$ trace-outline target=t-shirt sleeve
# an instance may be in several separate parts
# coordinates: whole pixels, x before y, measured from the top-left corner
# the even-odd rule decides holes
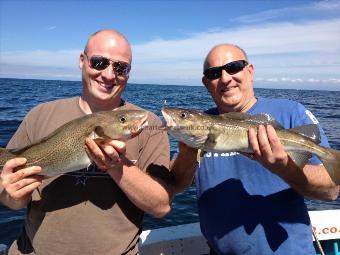
[[[8,149],[20,149],[25,147],[35,142],[36,142],[36,138],[35,138],[37,131],[40,127],[41,123],[39,121],[39,117],[44,116],[46,116],[41,112],[42,106],[42,104],[34,107],[27,113],[22,122],[19,126],[12,138],[10,140],[6,147]]]
[[[28,116],[26,116],[19,126],[15,133],[12,137],[8,143],[6,147],[8,149],[19,149],[24,147],[30,144],[31,143],[27,129],[27,122]]]
[[[319,145],[325,147],[330,147],[329,144],[327,137],[319,122],[312,112],[305,108],[302,104],[298,103],[297,109],[298,114],[296,119],[295,117],[295,127],[308,124],[317,124],[319,128],[320,132],[320,141],[321,141]],[[318,165],[323,163],[319,160],[317,156],[313,155],[309,161],[309,163],[313,165]]]

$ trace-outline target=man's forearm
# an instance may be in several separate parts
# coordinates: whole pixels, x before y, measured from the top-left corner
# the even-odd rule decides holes
[[[173,183],[175,193],[177,193],[182,192],[185,188],[189,187],[192,183],[195,171],[198,165],[197,156],[197,150],[182,145],[179,153],[174,161],[172,161],[171,166],[171,171],[174,175],[174,185]]]
[[[301,170],[294,164],[287,167],[287,171],[278,175],[285,180],[289,184],[297,191],[302,195],[310,198],[328,201],[337,199],[339,195],[339,188],[340,186],[336,186],[334,182],[332,181],[325,168],[321,165],[317,166],[313,165],[307,165]]]

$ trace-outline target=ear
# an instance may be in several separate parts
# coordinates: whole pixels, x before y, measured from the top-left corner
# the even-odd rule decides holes
[[[209,83],[208,79],[204,76],[202,78],[202,82],[207,89],[209,89]]]
[[[253,65],[254,64],[249,64],[248,66],[248,70],[249,74],[253,76],[255,71],[255,69]]]
[[[252,81],[253,79],[255,70],[253,65],[251,64],[250,63],[247,67],[247,69],[248,73],[251,78]]]
[[[80,54],[79,61],[79,68],[82,69],[83,69],[85,56],[83,52]]]

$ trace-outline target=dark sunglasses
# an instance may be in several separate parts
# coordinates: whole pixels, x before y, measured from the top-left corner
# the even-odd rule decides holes
[[[87,54],[88,53],[84,53],[89,61],[90,67],[96,70],[101,71],[105,69],[112,63],[113,69],[115,73],[116,74],[120,76],[124,76],[128,75],[131,69],[131,65],[128,63],[121,61],[112,60],[102,56],[98,55],[94,55],[89,58]]]
[[[244,60],[238,60],[226,64],[226,65],[216,67],[212,67],[207,69],[203,72],[204,75],[207,79],[212,80],[220,78],[222,75],[222,71],[225,70],[228,74],[232,75],[237,73],[241,71],[244,67],[248,65],[248,62]]]

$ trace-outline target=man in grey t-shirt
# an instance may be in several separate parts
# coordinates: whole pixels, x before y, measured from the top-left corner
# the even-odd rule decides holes
[[[14,168],[25,165],[26,159],[18,158],[7,161],[1,170],[0,189],[0,202],[13,209],[19,209],[27,206],[27,214],[22,233],[8,251],[12,254],[138,254],[137,244],[144,211],[158,217],[163,217],[170,209],[171,189],[168,188],[168,181],[172,179],[169,170],[169,145],[167,134],[156,130],[146,129],[139,135],[126,143],[114,140],[99,146],[90,139],[86,139],[86,148],[96,164],[94,168],[54,177],[44,180],[39,174],[43,170],[38,165],[14,171]],[[128,80],[132,57],[130,45],[122,34],[114,30],[102,30],[95,33],[89,38],[84,51],[80,55],[79,65],[82,71],[83,90],[81,96],[53,101],[36,106],[28,113],[9,143],[7,148],[18,148],[26,146],[44,137],[68,121],[98,111],[118,109],[138,109],[138,107],[124,101],[121,96]],[[148,119],[149,125],[160,125],[160,121],[155,115],[150,113]]]

